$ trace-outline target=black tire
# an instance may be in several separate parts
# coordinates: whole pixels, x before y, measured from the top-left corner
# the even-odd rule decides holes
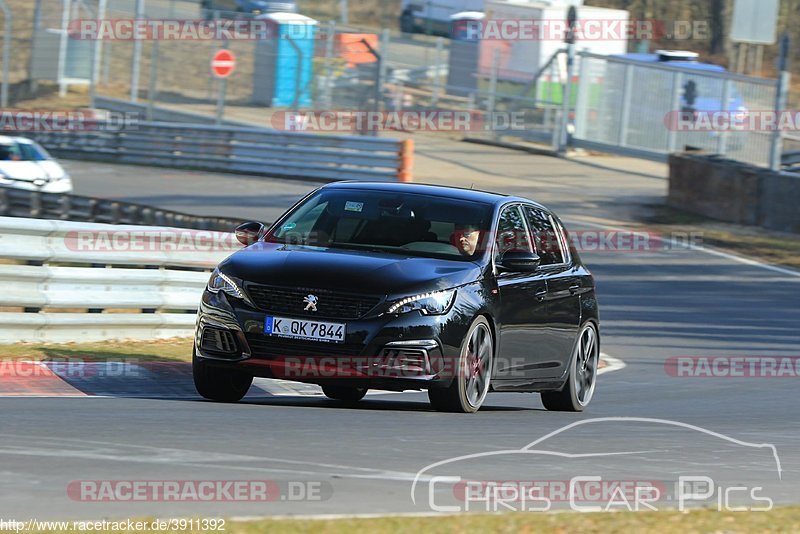
[[[322,386],[323,393],[329,398],[335,400],[351,402],[357,402],[364,398],[368,390],[367,388],[336,386],[324,385],[326,386]]]
[[[541,393],[541,399],[545,408],[550,411],[582,412],[589,404],[593,396],[596,384],[599,367],[599,338],[596,327],[593,323],[587,323],[581,328],[571,360],[570,368],[567,380],[561,390]],[[592,381],[588,393],[583,393],[576,379],[583,371],[582,369],[591,369]],[[591,348],[591,362],[584,366],[585,358],[580,357],[586,346],[586,336],[591,337],[593,344]]]
[[[481,316],[472,323],[462,343],[453,381],[449,388],[432,388],[428,390],[428,395],[431,405],[438,411],[461,413],[476,413],[482,405],[489,390],[494,362],[494,343],[490,325],[486,318]],[[470,375],[469,370],[473,369],[473,363],[477,363],[477,370],[483,370],[485,382],[481,381],[481,386],[477,390],[476,399],[471,398],[471,380],[478,380],[476,376]],[[485,337],[479,338],[488,342],[488,348],[479,347],[477,355],[470,355],[470,343],[479,329]],[[476,362],[475,356],[481,360]],[[486,351],[484,357],[480,356]]]
[[[252,384],[253,376],[232,370],[211,367],[208,363],[194,355],[193,360],[193,377],[196,390],[203,397],[210,400],[221,402],[237,402],[245,396]]]

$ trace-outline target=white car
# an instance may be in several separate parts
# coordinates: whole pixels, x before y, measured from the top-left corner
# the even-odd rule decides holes
[[[0,186],[52,193],[72,193],[73,187],[71,178],[56,160],[51,157],[44,148],[32,140],[20,137],[0,136]]]

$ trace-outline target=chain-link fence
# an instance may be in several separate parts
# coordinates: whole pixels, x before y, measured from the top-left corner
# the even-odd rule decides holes
[[[486,118],[464,134],[496,140],[531,141],[559,149],[564,128],[573,134],[575,146],[654,157],[693,147],[757,165],[768,165],[775,136],[769,132],[693,128],[691,118],[714,112],[733,114],[775,109],[777,81],[736,75],[698,63],[697,67],[652,63],[586,53],[578,54],[566,106],[567,56],[560,43],[547,43],[547,52],[520,56],[520,50],[534,50],[497,41],[480,42],[400,32],[395,3],[375,12],[376,1],[299,1],[299,11],[317,21],[308,32],[287,40],[279,32],[263,39],[256,34],[224,39],[185,38],[125,39],[117,35],[100,40],[80,36],[81,20],[134,21],[138,19],[206,22],[212,27],[235,20],[253,21],[248,14],[205,9],[199,0],[6,0],[15,12],[11,80],[19,90],[12,91],[11,102],[24,98],[31,79],[84,88],[84,93],[127,99],[162,107],[213,115],[224,83],[224,118],[264,126],[275,126],[274,115],[284,110],[464,111]],[[210,66],[213,55],[223,47],[236,55],[235,73],[223,82],[212,75]],[[511,127],[508,116],[515,113],[518,121]]]
[[[742,76],[701,64],[677,67],[662,63],[644,64],[638,61],[582,53],[580,60],[575,139],[586,146],[658,155],[672,153],[689,147],[748,163],[764,166],[769,164],[773,135],[771,131],[751,131],[743,122],[738,129],[734,123],[737,119],[742,121],[747,114],[775,109],[777,84],[775,80]]]

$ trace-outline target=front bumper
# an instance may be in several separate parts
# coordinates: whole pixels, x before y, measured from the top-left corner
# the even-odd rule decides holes
[[[345,342],[336,344],[276,338],[263,334],[266,313],[224,294],[205,291],[198,316],[195,340],[195,355],[213,366],[237,369],[257,377],[277,378],[311,383],[393,390],[424,389],[449,386],[453,379],[462,340],[470,323],[468,319],[460,320],[455,305],[448,314],[432,316],[414,312],[398,315],[377,315],[349,321],[321,320],[346,323]],[[298,319],[313,319],[298,315]]]
[[[29,191],[37,191],[45,193],[73,193],[73,185],[71,179],[67,178],[51,181],[38,185],[32,181],[18,180],[5,180],[0,177],[0,186]]]

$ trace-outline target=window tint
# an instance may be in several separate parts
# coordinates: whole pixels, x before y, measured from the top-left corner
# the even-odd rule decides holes
[[[49,155],[40,146],[30,143],[20,143],[18,144],[22,157],[22,159],[26,161],[44,161],[49,159]]]
[[[496,251],[496,257],[500,257],[504,253],[510,250],[515,250],[532,251],[529,241],[523,218],[519,209],[517,206],[505,208],[499,219]]]
[[[552,218],[543,211],[527,205],[524,209],[532,234],[532,237],[537,254],[542,258],[541,265],[548,265],[564,263],[565,258],[558,232],[555,229]]]
[[[322,189],[296,208],[267,239],[272,242],[338,248],[392,252],[409,256],[439,257],[460,260],[475,260],[486,250],[487,231],[491,224],[492,205],[431,195],[353,189]]]
[[[0,160],[5,161],[20,161],[23,159],[18,146],[15,142],[14,144],[4,144],[0,145]]]

